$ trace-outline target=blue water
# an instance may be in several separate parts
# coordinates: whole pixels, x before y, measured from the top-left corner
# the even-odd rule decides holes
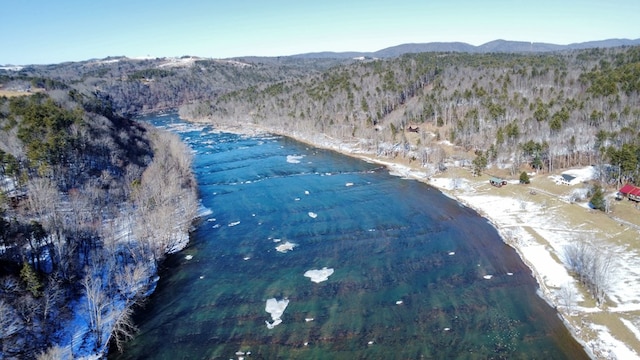
[[[579,345],[573,340],[552,309],[536,294],[537,286],[529,270],[486,220],[425,184],[392,176],[384,168],[277,136],[245,137],[187,125],[173,115],[143,119],[176,132],[195,150],[194,168],[203,205],[213,212],[198,223],[187,249],[165,260],[157,290],[136,317],[141,331],[128,345],[123,354],[110,354],[112,359],[238,359],[237,352],[251,353],[245,359],[402,359],[437,358],[579,359],[587,357]],[[281,324],[269,330],[264,321],[273,321],[264,308],[268,298],[289,299]],[[334,272],[325,282],[315,283],[303,275],[307,270],[333,267]],[[281,253],[274,248],[288,241],[297,245],[292,251]]]

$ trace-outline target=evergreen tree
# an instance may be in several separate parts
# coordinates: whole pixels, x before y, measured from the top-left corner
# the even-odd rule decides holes
[[[30,291],[34,297],[40,297],[41,293],[42,284],[37,274],[33,268],[29,263],[25,261],[22,268],[20,272],[20,277],[24,282],[28,291]]]
[[[479,150],[476,154],[476,158],[472,161],[473,167],[473,172],[475,176],[479,176],[482,175],[483,170],[487,167],[488,161],[486,156],[483,152]]]
[[[606,202],[604,197],[604,193],[602,188],[600,185],[596,184],[593,189],[593,194],[591,198],[590,203],[594,209],[600,210],[602,211],[606,211]]]
[[[522,184],[528,184],[530,183],[530,179],[526,171],[524,171],[520,174],[519,181]]]

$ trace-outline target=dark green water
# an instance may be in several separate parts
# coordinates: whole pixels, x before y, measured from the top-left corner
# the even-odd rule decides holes
[[[520,359],[579,359],[587,357],[581,347],[573,340],[553,310],[536,294],[537,284],[516,253],[502,242],[496,230],[477,214],[422,183],[390,176],[384,168],[278,137],[247,138],[186,127],[180,133],[196,152],[195,165],[203,205],[213,211],[198,224],[187,249],[166,259],[157,289],[137,318],[140,331],[122,354],[111,354],[111,359],[237,359],[236,351],[250,352],[246,359],[482,359],[493,358]],[[290,300],[279,325],[269,330],[264,321],[272,321],[264,306],[269,298]],[[325,267],[336,270],[327,281],[315,283],[303,275],[307,270]],[[157,125],[177,129],[186,125],[173,116],[146,119]],[[274,247],[287,241],[298,244],[291,252],[279,253]],[[287,162],[287,155],[300,155],[299,163]]]

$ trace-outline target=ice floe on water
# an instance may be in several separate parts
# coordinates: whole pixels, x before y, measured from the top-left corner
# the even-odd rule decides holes
[[[347,187],[353,186],[355,184],[352,182],[348,182],[344,185]]]
[[[292,163],[297,164],[295,163],[300,163],[302,158],[304,158],[304,155],[287,155],[286,160],[288,163]]]
[[[492,275],[484,275],[483,278],[488,280],[492,278],[494,276]]]
[[[288,305],[289,301],[288,299],[277,300],[276,298],[271,298],[266,300],[265,311],[271,314],[271,319],[272,317],[273,322],[265,321],[267,328],[272,329],[276,326],[282,323],[281,318],[285,310]]]
[[[308,212],[308,216],[315,219],[318,215],[316,213],[312,212]]]
[[[304,277],[309,277],[312,282],[319,283],[328,280],[329,276],[330,276],[334,273],[334,269],[332,268],[323,267],[323,268],[318,270],[316,269],[309,270],[304,273]]]
[[[285,253],[294,249],[297,245],[288,241],[286,241],[286,242],[279,245],[274,248],[279,252],[284,253]]]
[[[241,221],[236,221],[229,223],[228,226],[231,227],[235,226],[241,223],[239,222]]]
[[[304,193],[306,194],[304,195],[308,195],[311,193],[307,190],[306,189]]]
[[[193,257],[193,255],[186,255],[185,258],[187,260],[191,260]]]

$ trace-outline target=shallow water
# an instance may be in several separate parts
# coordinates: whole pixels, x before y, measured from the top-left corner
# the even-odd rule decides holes
[[[194,164],[203,205],[213,211],[199,222],[187,249],[166,259],[156,291],[138,315],[139,335],[129,343],[123,354],[110,354],[112,359],[238,359],[237,352],[251,353],[245,359],[330,359],[503,358],[578,359],[587,357],[560,322],[555,311],[536,294],[537,284],[515,252],[503,243],[495,229],[477,214],[422,183],[391,176],[385,168],[279,137],[249,137],[213,133],[210,128],[192,128],[171,115],[145,119],[157,125],[178,131],[196,153]],[[269,330],[264,321],[273,321],[264,306],[269,298],[290,300],[279,325]],[[315,283],[303,275],[307,270],[333,268],[334,272],[325,282]],[[297,245],[287,253],[276,252],[275,247],[288,241]]]

